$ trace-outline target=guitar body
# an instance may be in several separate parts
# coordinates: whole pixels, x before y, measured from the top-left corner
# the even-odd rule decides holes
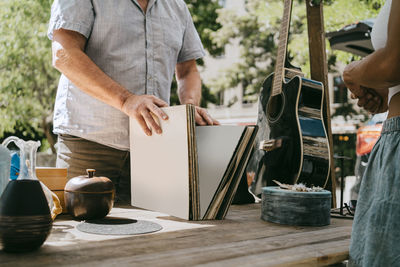
[[[246,173],[255,176],[250,190],[257,195],[261,194],[262,187],[276,185],[273,180],[288,184],[302,183],[309,187],[314,186],[326,187],[330,169],[330,157],[328,141],[322,113],[324,90],[322,83],[303,78],[300,70],[294,70],[286,56],[292,4],[292,0],[284,0],[284,9],[279,36],[275,66],[275,72],[267,77],[263,84],[260,96],[258,118],[259,131],[256,140],[260,145],[259,149],[254,150]]]
[[[264,82],[260,98],[266,117],[264,126],[267,130],[265,134],[266,140],[276,144],[266,152],[263,158],[264,170],[262,175],[263,185],[275,185],[272,180],[276,180],[282,183],[292,184],[297,183],[302,183],[308,186],[316,186],[325,187],[328,177],[330,168],[329,151],[329,147],[322,115],[323,91],[323,87],[322,83],[306,79],[299,76],[295,76],[290,79],[286,78],[282,85],[282,92],[276,96],[272,94],[273,73]]]

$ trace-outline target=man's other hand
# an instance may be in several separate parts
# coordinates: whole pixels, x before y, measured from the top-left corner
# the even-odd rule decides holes
[[[208,113],[206,109],[196,106],[195,109],[196,109],[195,118],[197,124],[202,126],[207,125],[220,125],[220,123],[216,120],[211,117]]]
[[[157,133],[157,134],[161,134],[162,132],[158,119],[167,120],[168,116],[161,109],[161,107],[166,107],[169,105],[162,100],[152,95],[137,95],[131,94],[125,101],[122,107],[122,111],[129,116],[137,120],[142,128],[146,135],[151,136],[153,131]]]

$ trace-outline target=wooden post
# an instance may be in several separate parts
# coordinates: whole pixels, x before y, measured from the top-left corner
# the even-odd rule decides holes
[[[324,113],[324,122],[327,129],[330,151],[331,170],[327,188],[331,188],[332,196],[332,207],[336,208],[336,187],[335,170],[333,154],[333,143],[331,126],[330,115],[329,89],[328,84],[328,73],[326,53],[325,36],[324,26],[323,9],[322,1],[310,0],[306,0],[309,48],[310,62],[311,79],[322,82],[325,90],[324,107],[323,111]]]

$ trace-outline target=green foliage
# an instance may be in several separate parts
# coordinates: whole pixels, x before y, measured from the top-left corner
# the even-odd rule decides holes
[[[283,0],[247,0],[243,12],[237,12],[237,10],[219,10],[217,21],[223,26],[211,35],[213,41],[220,47],[239,44],[240,54],[240,62],[233,65],[211,83],[212,88],[216,88],[216,92],[238,87],[243,88],[247,100],[256,101],[263,81],[274,69],[279,30],[283,11]],[[378,13],[380,7],[385,0],[324,0],[324,23],[326,32],[335,31],[346,25],[365,19],[375,17]],[[293,65],[300,66],[305,75],[309,77],[310,73],[306,1],[302,0],[293,2],[288,50],[288,57]],[[346,64],[356,57],[349,53],[331,50],[327,41],[328,70],[334,71],[336,63],[341,62]],[[334,153],[351,157],[355,155],[355,135],[351,135],[348,142],[340,142],[334,136]],[[351,105],[343,105],[337,109],[335,115],[356,115]],[[346,161],[344,168],[345,175],[352,174],[354,162]],[[339,166],[339,162],[335,162],[335,166]],[[231,98],[230,102],[237,101]]]
[[[30,139],[51,138],[51,120],[58,80],[60,74],[52,67],[51,52],[51,43],[46,36],[52,0],[39,0],[31,1],[8,0],[0,2],[0,128],[0,138],[11,134]],[[188,5],[193,15],[194,22],[199,32],[205,48],[211,55],[222,54],[223,48],[217,46],[211,41],[210,34],[219,28],[219,24],[215,22],[217,15],[216,11],[219,7],[218,1],[212,0],[189,0]],[[203,86],[203,94],[202,105],[206,106],[207,101],[215,102],[216,100],[207,87]],[[171,103],[178,103],[176,92],[176,83],[173,83]],[[55,143],[49,139],[51,148]],[[200,59],[199,64],[204,64]]]
[[[40,137],[48,127],[49,116],[51,116],[59,74],[53,68],[51,64],[51,45],[46,36],[47,26],[50,11],[51,1],[45,0],[25,1],[9,0],[0,2],[0,128],[0,138],[6,133],[17,133],[34,138]]]
[[[356,0],[336,0],[330,5],[324,8],[325,26],[326,32],[336,31],[346,25],[362,20],[376,17],[379,11],[379,8],[383,5],[384,1],[380,0],[375,1],[371,0],[364,0],[360,1]],[[352,54],[341,51],[337,51],[331,50],[328,42],[327,41],[328,55],[328,63],[331,63],[332,57],[334,57],[336,61],[345,63],[346,64],[356,59],[360,59],[359,57]],[[333,65],[331,64],[327,66],[332,69]]]
[[[214,81],[212,86],[216,92],[235,87],[241,85],[245,93],[246,100],[255,100],[261,84],[267,74],[273,71],[273,66],[275,62],[274,56],[276,52],[275,44],[279,27],[276,22],[282,16],[276,12],[269,12],[281,4],[276,1],[247,1],[245,12],[238,13],[236,10],[219,10],[218,22],[222,25],[222,28],[212,34],[213,41],[219,46],[223,47],[229,44],[239,43],[241,57],[241,61],[233,65],[222,74],[220,79]]]
[[[216,22],[218,15],[217,11],[220,7],[218,0],[185,0],[191,13],[193,21],[202,41],[204,47],[210,55],[218,55],[223,52],[224,48],[218,46],[212,41],[211,36],[212,32],[217,31],[222,26]],[[199,64],[202,65],[201,61]]]
[[[366,3],[369,7],[371,9],[378,11],[384,4],[386,0],[359,0]]]
[[[193,21],[197,30],[199,34],[203,45],[205,49],[209,54],[214,56],[219,55],[224,52],[224,47],[216,45],[214,41],[213,43],[211,34],[221,28],[221,24],[216,21],[218,15],[217,11],[220,7],[218,0],[185,0],[191,13]],[[217,101],[216,96],[211,92],[209,87],[207,87],[203,82],[202,87],[202,93],[201,106],[206,107],[208,103],[216,103]],[[179,99],[177,92],[177,84],[174,78],[171,88],[171,92],[170,105],[176,105],[180,104]],[[196,61],[198,65],[203,66],[204,64],[203,60],[200,59]]]
[[[283,12],[283,1],[279,0],[246,0],[245,12],[237,12],[233,10],[219,10],[217,21],[223,26],[211,35],[213,41],[217,46],[221,47],[238,42],[240,47],[241,61],[231,67],[216,80],[211,83],[216,92],[240,86],[244,89],[245,97],[249,100],[256,100],[263,81],[269,73],[273,72],[280,25]],[[346,25],[360,20],[376,16],[384,0],[324,0],[324,12],[325,28],[327,32],[337,30]],[[288,56],[293,65],[299,66],[308,77],[310,73],[308,42],[306,7],[305,0],[301,1],[294,1],[291,22],[288,50]],[[353,55],[343,52],[330,50],[327,41],[329,69],[333,67],[335,63],[339,61],[346,63],[354,59]]]
[[[353,105],[352,103],[342,103],[342,105],[336,108],[334,113],[330,115],[333,117],[338,116],[345,114],[348,116],[354,115],[358,115],[357,111],[354,110]]]

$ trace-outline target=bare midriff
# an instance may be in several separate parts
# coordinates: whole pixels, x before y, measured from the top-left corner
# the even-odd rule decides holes
[[[389,106],[388,118],[397,117],[395,116],[400,116],[400,92],[399,92],[392,97],[390,101]]]

